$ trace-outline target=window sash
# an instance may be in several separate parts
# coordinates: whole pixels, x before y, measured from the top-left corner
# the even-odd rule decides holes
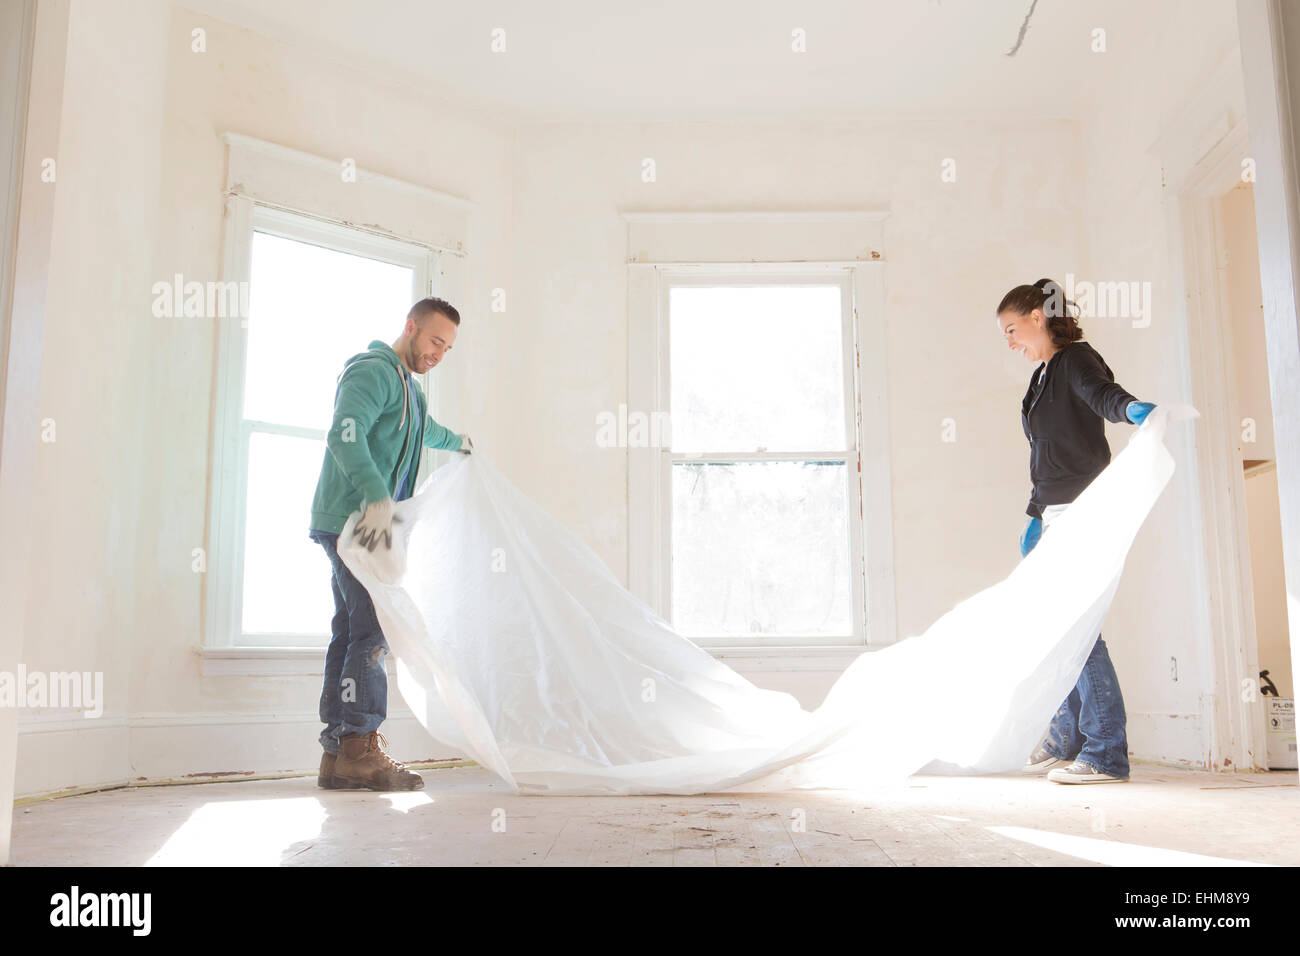
[[[825,461],[845,464],[847,514],[846,531],[852,589],[851,606],[852,634],[832,637],[814,634],[765,636],[724,634],[693,635],[691,639],[705,647],[740,647],[801,645],[818,646],[860,646],[865,644],[865,591],[860,498],[862,489],[854,463],[860,461],[857,421],[856,341],[852,276],[847,267],[814,272],[781,270],[779,266],[754,265],[749,269],[733,267],[716,271],[703,267],[681,272],[669,269],[659,270],[657,298],[659,393],[671,416],[671,291],[674,287],[828,286],[840,287],[842,373],[845,433],[842,447],[802,451],[706,452],[677,452],[667,448],[659,450],[658,489],[655,496],[663,503],[659,514],[660,614],[671,620],[673,605],[672,582],[673,538],[672,467],[677,462],[706,462]]]

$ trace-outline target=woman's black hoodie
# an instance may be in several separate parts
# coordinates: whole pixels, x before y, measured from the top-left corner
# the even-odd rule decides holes
[[[1041,518],[1043,506],[1071,503],[1110,462],[1110,451],[1105,435],[1103,418],[1115,423],[1127,422],[1127,405],[1138,400],[1115,382],[1113,373],[1099,354],[1085,341],[1077,341],[1057,351],[1048,362],[1042,387],[1037,386],[1040,366],[1036,367],[1022,405],[1022,424],[1031,447],[1030,471],[1033,488],[1026,514]]]

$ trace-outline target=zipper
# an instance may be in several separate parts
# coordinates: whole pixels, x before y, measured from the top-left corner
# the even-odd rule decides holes
[[[1026,414],[1028,418],[1031,415],[1046,389],[1046,364],[1043,368],[1039,373],[1044,378],[1042,386],[1035,395]],[[1031,382],[1031,388],[1034,386]]]
[[[405,426],[408,410],[410,396],[409,385],[403,372],[399,369],[394,370],[398,374],[403,396],[403,408],[402,417],[399,423],[399,428]],[[407,428],[405,435],[402,453],[398,463],[399,467],[405,462],[410,445],[410,439],[414,428]],[[391,364],[383,353],[372,348],[367,354],[379,358],[391,367]],[[336,382],[341,382],[341,378],[352,365],[366,360],[366,356],[356,360],[356,362],[347,364],[340,373]]]

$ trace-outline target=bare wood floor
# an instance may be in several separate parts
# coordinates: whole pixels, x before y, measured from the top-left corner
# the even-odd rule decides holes
[[[870,793],[820,792],[639,797],[547,797],[510,795],[488,772],[473,766],[425,771],[426,790],[407,794],[320,791],[312,778],[114,790],[45,801],[15,808],[12,865],[576,865],[805,865],[944,866],[1300,864],[1300,797],[1296,773],[1217,775],[1135,764],[1130,783],[1071,787],[1016,775],[974,778],[914,777],[905,788]]]

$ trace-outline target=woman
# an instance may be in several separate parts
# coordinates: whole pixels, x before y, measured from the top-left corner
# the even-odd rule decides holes
[[[1059,284],[1044,278],[1033,284],[1017,286],[1004,296],[997,310],[998,324],[1010,348],[1037,364],[1022,403],[1022,424],[1030,445],[1030,472],[1033,488],[1019,545],[1023,557],[1033,549],[1044,530],[1111,461],[1103,420],[1141,424],[1154,406],[1138,400],[1114,381],[1114,375],[1101,357],[1086,341]],[[1100,634],[1075,686],[1054,717],[1044,739],[1026,763],[1025,772],[1048,774],[1048,780],[1066,784],[1122,782],[1129,778],[1125,712],[1119,682]]]

